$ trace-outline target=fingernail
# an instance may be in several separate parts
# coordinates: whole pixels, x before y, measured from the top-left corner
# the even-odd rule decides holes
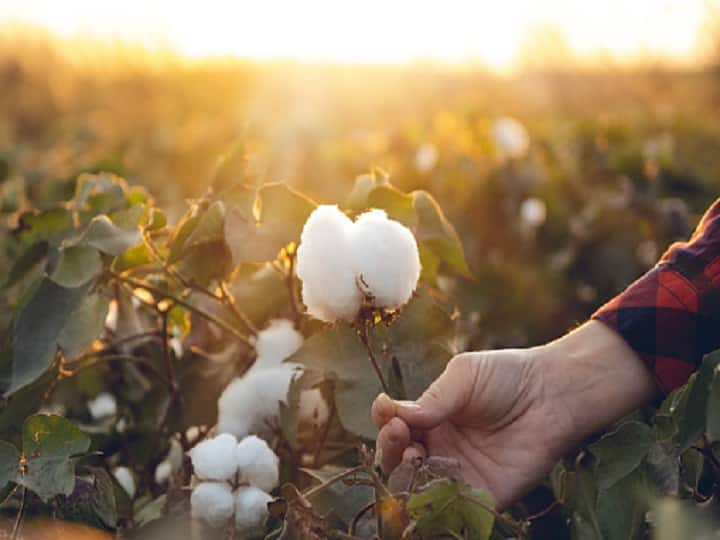
[[[417,402],[408,400],[399,400],[395,402],[398,406],[407,410],[410,410],[415,411],[420,410],[420,406]]]

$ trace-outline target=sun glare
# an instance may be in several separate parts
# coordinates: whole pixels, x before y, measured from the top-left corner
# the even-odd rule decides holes
[[[169,47],[191,57],[231,55],[256,59],[295,59],[309,61],[392,63],[424,59],[449,62],[477,61],[497,69],[509,69],[541,43],[532,37],[549,30],[561,38],[562,48],[573,58],[610,57],[619,61],[644,57],[660,57],[689,62],[697,54],[698,36],[709,5],[719,0],[607,0],[603,2],[571,0],[511,0],[492,2],[482,0],[410,1],[269,0],[236,2],[215,0],[187,3],[170,0],[141,1],[130,0],[120,3],[94,2],[79,0],[4,0],[0,5],[0,22],[36,25],[64,37],[85,36],[139,42],[148,47]]]

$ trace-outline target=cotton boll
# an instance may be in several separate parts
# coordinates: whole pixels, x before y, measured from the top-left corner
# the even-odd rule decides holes
[[[315,388],[301,392],[299,406],[299,416],[300,422],[315,427],[321,427],[327,422],[329,415],[329,407],[320,390]]]
[[[272,499],[272,497],[255,486],[243,486],[237,489],[235,497],[235,525],[237,530],[246,534],[250,534],[263,526],[268,516],[268,510],[267,505]]]
[[[394,308],[402,306],[409,300],[416,287],[420,274],[420,261],[417,243],[411,231],[399,222],[387,218],[387,214],[380,210],[374,210],[360,215],[352,228],[353,259],[356,275],[362,278],[362,287],[374,297],[375,307]]]
[[[115,397],[111,394],[107,392],[102,392],[93,399],[87,402],[88,409],[93,419],[98,420],[116,415],[117,411],[117,405]]]
[[[292,321],[285,319],[277,319],[270,322],[267,327],[258,333],[255,345],[257,355],[257,359],[254,367],[260,367],[264,368],[275,367],[279,365],[287,358],[296,352],[301,346],[303,342],[303,336],[294,327]]]
[[[136,486],[134,477],[131,471],[126,467],[122,466],[120,467],[116,467],[114,471],[113,470],[113,475],[118,483],[128,495],[130,499],[134,498],[136,491]]]
[[[236,454],[241,480],[259,488],[266,492],[272,491],[277,485],[279,477],[279,458],[263,439],[258,438],[257,436],[251,435],[243,439],[236,447]]]
[[[154,479],[156,484],[161,485],[167,482],[170,478],[172,474],[173,470],[173,464],[168,460],[164,460],[158,464],[155,470],[154,475]]]
[[[191,496],[191,513],[193,518],[202,520],[212,527],[218,528],[226,524],[233,514],[235,507],[235,499],[229,485],[226,483],[207,482],[198,484],[193,490]]]
[[[237,464],[235,452],[237,441],[233,435],[227,433],[223,433],[211,439],[206,440],[198,444],[193,448],[189,452],[195,474],[201,479],[214,480],[228,480],[234,477],[237,471]]]
[[[321,205],[313,211],[304,226],[297,254],[297,274],[302,283],[302,297],[310,315],[327,322],[333,322],[339,319],[353,320],[362,303],[362,295],[356,285],[354,271],[352,267],[352,248],[350,240],[353,227],[352,221],[335,206]]]
[[[528,198],[521,204],[520,211],[521,221],[528,226],[533,228],[538,227],[544,223],[546,219],[547,211],[545,203],[541,199],[535,198]]]
[[[262,369],[251,368],[243,377],[233,380],[222,393],[218,401],[218,419],[217,430],[222,433],[229,433],[241,438],[249,434],[263,434],[267,429],[267,423],[279,415],[279,402],[287,402],[287,394],[290,383],[297,372],[294,364],[286,363],[274,368]]]
[[[525,155],[529,148],[530,141],[528,133],[526,129],[520,122],[513,118],[507,117],[496,119],[492,127],[492,132],[495,143],[499,150],[506,156],[510,158],[519,158]]]

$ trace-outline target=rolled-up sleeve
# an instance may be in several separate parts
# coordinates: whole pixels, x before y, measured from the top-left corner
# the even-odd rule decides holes
[[[666,393],[686,383],[689,377],[700,364],[704,355],[720,347],[720,199],[706,213],[689,241],[671,245],[655,267],[632,284],[622,293],[601,307],[592,317],[608,325],[620,334],[652,371],[660,389]]]

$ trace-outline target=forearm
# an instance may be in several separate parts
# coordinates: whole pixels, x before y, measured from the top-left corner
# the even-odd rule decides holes
[[[657,388],[651,373],[638,356],[618,334],[599,321],[590,321],[576,330],[553,342],[533,350],[539,375],[544,379],[544,399],[556,405],[560,414],[566,415],[571,432],[569,444],[575,444],[592,433],[606,427],[652,399],[657,394]]]

